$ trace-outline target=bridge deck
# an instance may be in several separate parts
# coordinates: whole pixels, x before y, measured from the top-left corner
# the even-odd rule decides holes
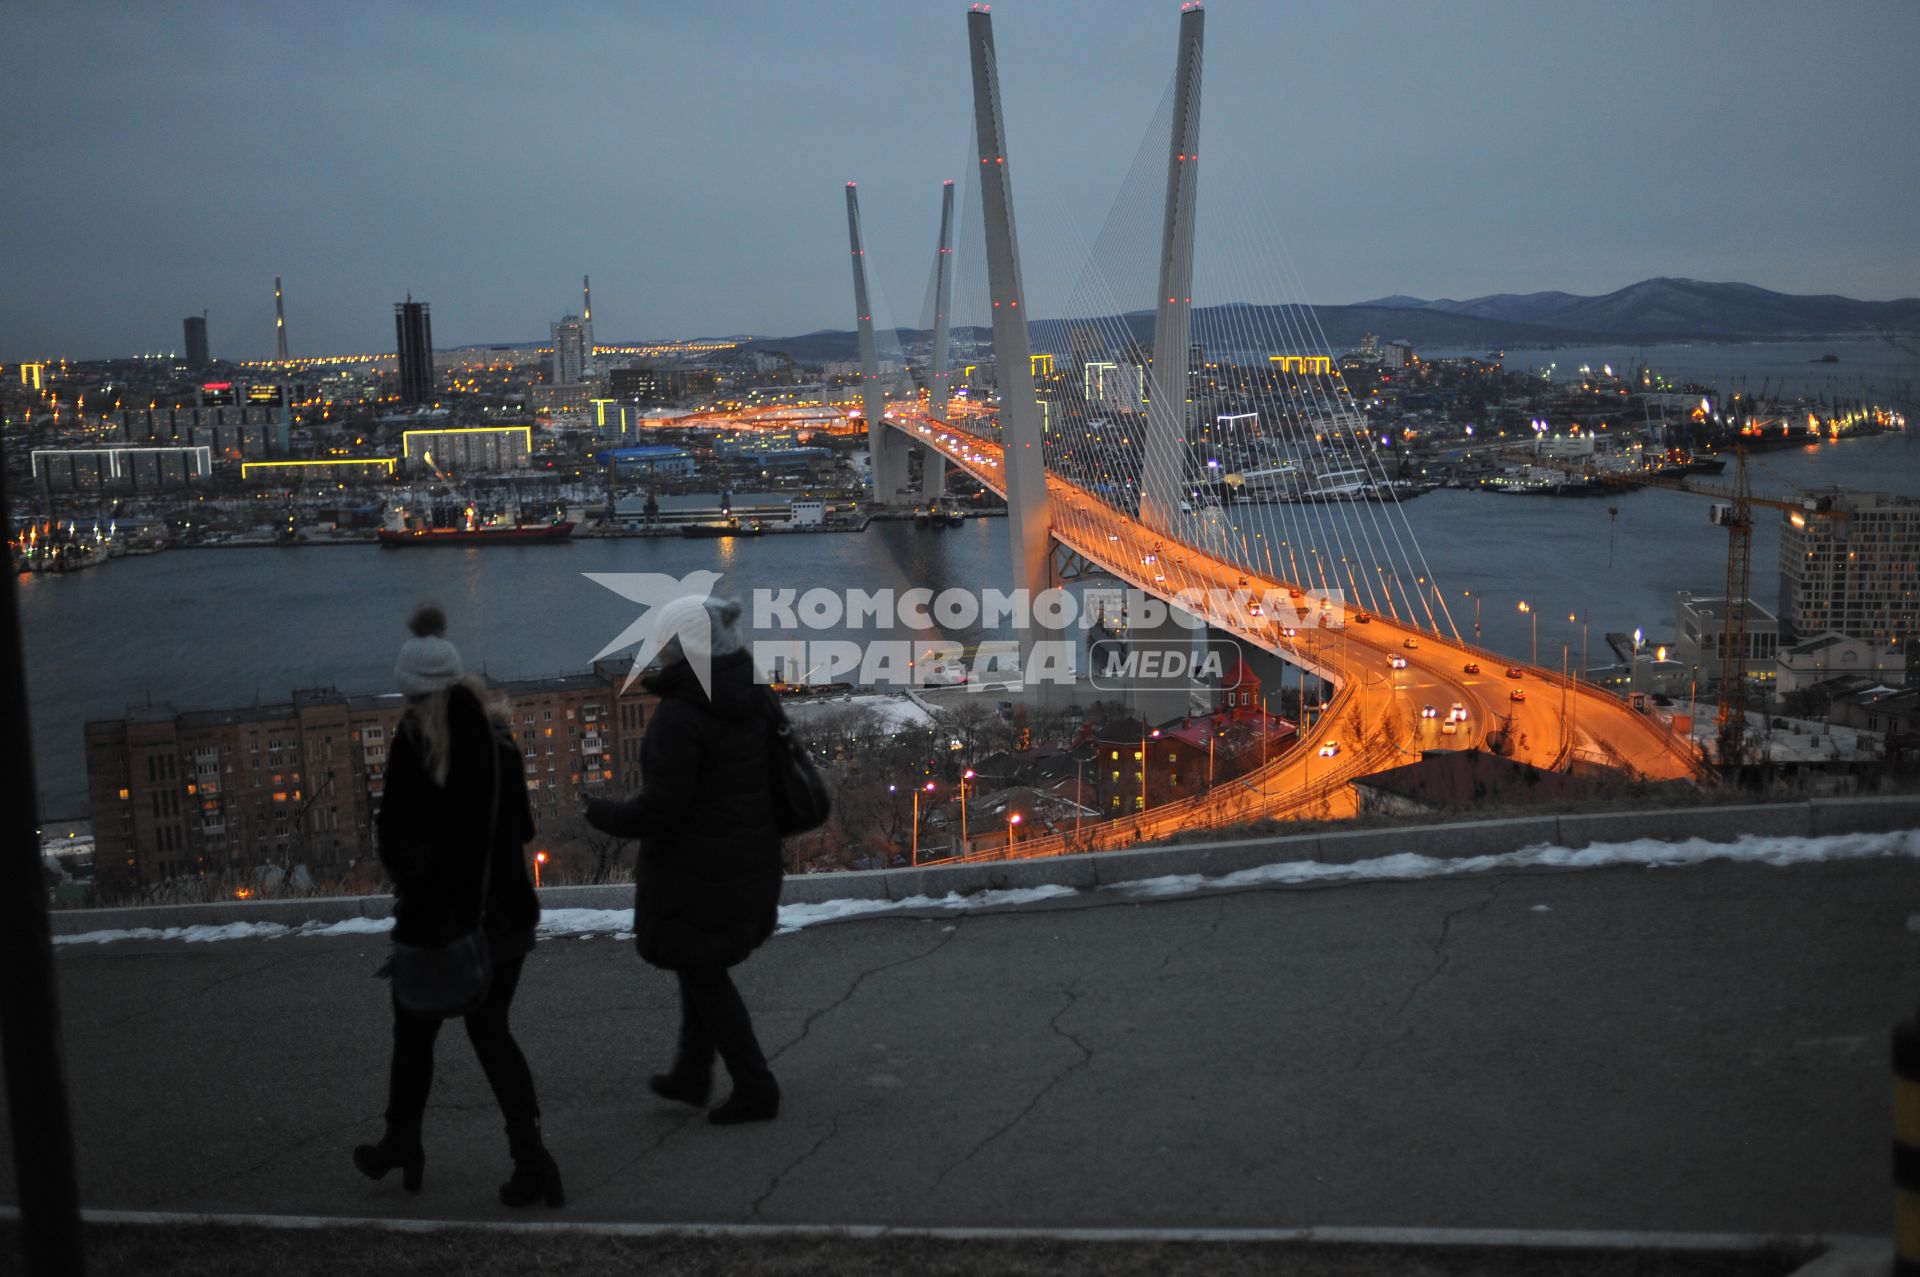
[[[1104,825],[1084,841],[1065,835],[1034,840],[1015,854],[1057,854],[1069,844],[1120,845],[1174,831],[1273,816],[1351,815],[1355,800],[1345,781],[1419,758],[1424,749],[1484,746],[1488,733],[1506,727],[1514,758],[1548,769],[1564,767],[1571,756],[1601,760],[1646,780],[1699,778],[1702,772],[1687,743],[1609,693],[1547,669],[1527,666],[1401,617],[1375,615],[1364,623],[1300,624],[1288,635],[1277,618],[1221,602],[1240,591],[1307,598],[1303,585],[1267,575],[1148,527],[1067,478],[1047,472],[1053,539],[1118,579],[1165,600],[1184,589],[1208,592],[1199,609],[1206,623],[1331,681],[1341,690],[1317,724],[1286,754],[1215,794]],[[896,404],[895,418],[916,442],[935,449],[994,493],[1006,494],[999,445],[953,422],[903,414]],[[1469,714],[1455,735],[1442,735],[1441,724],[1456,702]],[[1329,759],[1319,751],[1331,741],[1338,751]],[[1437,718],[1422,717],[1426,705],[1435,706]]]

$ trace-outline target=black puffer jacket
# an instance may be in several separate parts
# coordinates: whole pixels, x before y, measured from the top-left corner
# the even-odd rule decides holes
[[[592,800],[586,818],[596,828],[619,837],[639,837],[634,931],[639,954],[651,964],[673,970],[732,966],[743,959],[774,931],[784,869],[780,837],[773,819],[769,755],[770,693],[754,681],[750,656],[745,652],[714,658],[710,698],[687,663],[676,663],[643,680],[662,699],[641,748],[642,791],[629,801]]]
[[[535,835],[520,751],[490,720],[473,692],[458,684],[449,691],[448,715],[451,756],[445,786],[437,785],[426,768],[420,729],[410,716],[403,718],[390,752],[377,825],[379,856],[396,888],[394,941],[430,947],[444,945],[470,929],[479,913],[483,849],[490,846],[492,856],[484,921],[494,961],[502,962],[530,951],[540,908],[526,870],[524,847]],[[497,814],[493,811],[496,776],[500,787]],[[488,821],[495,820],[489,844]]]

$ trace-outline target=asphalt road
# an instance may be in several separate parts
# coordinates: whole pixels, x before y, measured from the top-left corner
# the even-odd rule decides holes
[[[1313,1225],[1875,1233],[1889,1221],[1887,1031],[1920,1000],[1920,940],[1906,925],[1920,906],[1920,863],[1893,859],[1780,869],[1756,866],[1542,873],[1245,893],[1086,907],[843,923],[776,938],[741,973],[787,1098],[777,1123],[722,1130],[645,1092],[644,1075],[667,1060],[674,1023],[670,982],[610,938],[546,941],[529,964],[516,1013],[578,1219],[1040,1227]],[[59,964],[86,1205],[103,1208],[460,1218],[504,1217],[492,1191],[509,1167],[498,1116],[458,1028],[443,1034],[423,1195],[358,1178],[347,1149],[379,1133],[388,1027],[378,939],[64,946]],[[0,1197],[15,1200],[9,1158]]]

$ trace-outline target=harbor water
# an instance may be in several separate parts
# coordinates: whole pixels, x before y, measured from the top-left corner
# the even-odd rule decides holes
[[[468,664],[501,679],[579,672],[638,615],[638,607],[587,578],[586,573],[724,573],[719,589],[746,597],[757,588],[1007,588],[1006,520],[979,518],[940,532],[900,522],[873,523],[864,533],[767,536],[744,540],[585,539],[554,546],[383,550],[374,546],[199,549],[117,560],[70,576],[20,577],[38,783],[48,819],[86,814],[82,724],[152,702],[183,710],[285,701],[295,688],[334,687],[347,692],[385,692],[409,607],[426,598],[440,600]],[[1709,524],[1707,498],[1651,489],[1577,501],[1440,489],[1404,506],[1427,568],[1462,635],[1471,638],[1478,595],[1484,644],[1526,659],[1535,637],[1521,600],[1536,610],[1540,662],[1558,665],[1565,642],[1576,664],[1585,620],[1591,665],[1607,660],[1601,635],[1641,628],[1656,642],[1671,633],[1676,591],[1715,596],[1725,591],[1726,535]],[[1920,497],[1920,442],[1909,432],[1763,454],[1751,466],[1754,492],[1786,496],[1797,488],[1840,486]],[[1777,515],[1761,511],[1754,538],[1753,589],[1763,606],[1777,604]],[[962,632],[946,636],[965,643],[983,635]]]

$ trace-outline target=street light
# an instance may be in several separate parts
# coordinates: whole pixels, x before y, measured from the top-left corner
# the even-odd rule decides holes
[[[1589,620],[1578,620],[1582,628],[1582,663],[1574,677],[1576,682],[1580,681],[1580,671],[1584,671],[1587,667],[1588,659],[1588,634]],[[1570,624],[1578,619],[1575,613],[1570,612],[1568,618]]]
[[[1261,699],[1261,766],[1264,771],[1268,761],[1268,738],[1270,734],[1270,722],[1269,703],[1272,692],[1263,692]],[[1301,700],[1304,704],[1304,692]]]
[[[549,860],[548,853],[544,850],[538,850],[534,857],[534,885],[537,891],[541,884],[541,874],[542,868]]]
[[[1147,768],[1148,756],[1148,742],[1150,738],[1157,739],[1160,735],[1159,729],[1154,729],[1149,733],[1145,731],[1145,719],[1142,720],[1143,732],[1141,743],[1140,758],[1141,765],[1140,774],[1141,791],[1140,809],[1143,814],[1148,806]]]
[[[936,789],[935,782],[929,781],[921,787],[916,788],[913,793],[913,819],[910,856],[910,865],[917,867],[917,853],[920,797],[923,792],[930,793]]]
[[[1019,814],[1010,811],[1008,823],[1008,848],[1009,854],[1014,846],[1015,837],[1018,825],[1022,822],[1022,818]]]
[[[1474,629],[1476,646],[1481,642],[1481,595],[1473,590],[1463,591],[1463,597],[1470,597],[1474,600],[1475,614]]]
[[[1537,614],[1526,601],[1522,600],[1518,605],[1519,612],[1530,615],[1532,634],[1532,651],[1531,664],[1538,667],[1537,644]]]
[[[967,819],[967,782],[975,778],[976,774],[973,769],[965,769],[960,780],[959,794],[960,812],[962,831],[961,854],[966,855],[968,848]]]

